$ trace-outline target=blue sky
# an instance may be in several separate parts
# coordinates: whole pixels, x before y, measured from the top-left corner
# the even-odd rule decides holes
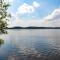
[[[33,20],[34,21],[34,19],[36,24],[37,24],[36,21],[38,21],[38,20],[40,21],[41,20],[42,21],[43,19],[49,15],[50,16],[54,11],[58,9],[59,10],[60,9],[60,0],[10,0],[9,2],[10,2],[11,5],[8,10],[12,14],[12,19],[11,20],[14,20],[17,21],[20,20],[20,21],[27,22],[28,21],[28,23],[27,24],[30,25],[31,23],[29,23],[30,22]],[[34,22],[31,24],[34,25]],[[24,24],[22,23],[23,25],[27,23],[24,23]],[[21,23],[19,24],[18,25],[21,25]],[[13,22],[13,21],[12,22]],[[28,23],[29,23],[29,24]],[[16,24],[17,25],[17,24]],[[39,25],[39,24],[38,25]]]

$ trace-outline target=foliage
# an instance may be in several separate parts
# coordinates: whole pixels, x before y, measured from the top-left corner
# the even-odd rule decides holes
[[[7,8],[8,10],[9,4],[5,2],[3,1],[5,0],[1,0],[0,3],[0,33],[6,33],[6,29],[4,28],[6,28],[8,24],[7,23],[8,17],[11,15],[7,13]]]

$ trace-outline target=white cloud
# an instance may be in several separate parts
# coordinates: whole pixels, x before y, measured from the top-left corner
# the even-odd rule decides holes
[[[33,7],[37,8],[38,7],[41,5],[37,2],[35,0],[33,3]]]
[[[3,0],[6,2],[12,3],[14,0]]]
[[[34,12],[34,10],[33,6],[27,5],[29,4],[24,3],[23,5],[19,6],[17,13],[21,14],[26,13],[30,13]]]
[[[52,19],[58,16],[59,14],[60,16],[60,9],[55,9],[51,14],[44,18],[45,19]]]
[[[34,1],[32,4],[33,5],[30,5],[26,3],[23,4],[18,7],[17,12],[19,14],[29,13],[33,13],[36,9],[37,8],[39,7],[39,3],[38,3]]]
[[[40,20],[23,20],[19,19],[16,15],[15,18],[16,16],[16,20],[13,20],[9,22],[9,27],[16,26],[21,26],[25,27],[30,26],[41,26],[54,27],[55,26],[56,27],[60,27],[60,8],[56,9],[52,12],[52,13]]]
[[[42,20],[25,20],[27,21],[22,20],[18,19],[20,20],[16,20],[8,22],[9,26],[8,24],[8,27],[20,26],[24,27],[33,26],[40,26],[40,22],[41,24]]]
[[[49,15],[44,18],[43,21],[42,25],[46,26],[50,26],[54,27],[52,26],[59,27],[60,27],[60,8],[59,8],[57,9],[56,9]]]

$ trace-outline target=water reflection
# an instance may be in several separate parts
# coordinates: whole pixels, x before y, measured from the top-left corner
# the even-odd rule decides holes
[[[4,40],[2,39],[0,39],[0,47],[3,43],[4,45]]]
[[[0,37],[4,39],[5,42],[4,43],[0,48],[0,60],[60,60],[60,33],[59,35],[60,31],[60,30],[8,30],[9,34],[7,35],[0,35]]]

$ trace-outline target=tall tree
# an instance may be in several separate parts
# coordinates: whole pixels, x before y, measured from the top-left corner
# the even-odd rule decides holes
[[[9,15],[7,12],[7,10],[9,6],[9,4],[5,2],[3,1],[5,0],[0,0],[0,33],[6,33],[5,27],[6,29],[7,25],[7,22]]]

